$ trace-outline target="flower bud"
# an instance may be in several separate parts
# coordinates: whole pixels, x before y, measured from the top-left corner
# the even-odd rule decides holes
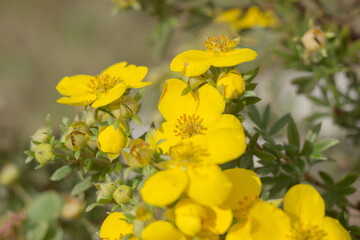
[[[217,82],[217,86],[219,91],[222,93],[225,98],[230,99],[234,99],[239,97],[244,91],[244,82],[243,78],[241,74],[235,70],[231,70],[229,73],[221,75]]]
[[[74,123],[67,129],[67,130],[65,134],[65,146],[69,149],[76,151],[82,148],[87,142],[89,138],[90,133],[88,128],[84,121],[78,121]]]
[[[326,38],[325,33],[319,29],[317,28],[312,28],[307,32],[305,33],[301,39],[301,40],[305,47],[308,53],[309,52],[313,52],[319,50],[321,50],[324,46]]]
[[[129,165],[131,167],[135,168],[140,167],[144,167],[150,162],[152,154],[153,154],[153,149],[150,145],[150,144],[141,139],[137,139],[131,142],[129,147],[130,151],[128,152],[124,151],[123,153],[126,161]]]
[[[108,182],[106,183],[98,183],[94,184],[97,189],[99,190],[97,194],[97,200],[99,200],[105,197],[112,196],[113,192],[114,192],[115,188],[116,187],[114,182]],[[110,201],[112,200],[110,199],[109,199]]]
[[[0,173],[0,185],[8,186],[9,185],[13,183],[17,180],[19,176],[19,172],[15,165],[11,163],[9,163],[2,166]]]
[[[35,159],[42,165],[47,163],[55,158],[55,152],[54,148],[51,144],[45,143],[44,143],[37,145],[37,146],[35,150]]]
[[[39,143],[44,143],[49,142],[49,141],[51,137],[48,133],[49,132],[49,128],[45,127],[41,127],[35,131],[34,135],[32,135],[31,140],[30,147],[32,151],[35,151],[37,144],[35,144],[31,141],[41,142]]]
[[[123,203],[128,203],[132,197],[133,193],[133,189],[130,187],[126,185],[121,185],[114,191],[113,196],[114,199],[119,205]]]
[[[65,200],[65,203],[62,208],[61,213],[61,217],[65,219],[70,220],[75,219],[81,216],[85,209],[85,204],[83,201],[79,201],[78,199],[68,196],[67,196]]]
[[[107,127],[102,131],[101,131],[98,137],[98,141],[97,144],[99,149],[103,152],[107,153],[109,160],[113,160],[119,156],[122,149],[128,145],[128,141],[129,141],[127,137],[124,133],[125,131],[123,127],[124,126],[119,126],[115,131],[114,126],[115,125],[111,125]]]
[[[124,118],[130,118],[137,114],[137,104],[136,100],[126,95],[125,95],[120,98],[120,99],[109,105],[109,107],[112,112],[116,117],[121,119]]]

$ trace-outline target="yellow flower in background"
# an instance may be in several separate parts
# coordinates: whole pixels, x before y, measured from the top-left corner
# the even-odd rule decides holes
[[[216,21],[219,22],[232,23],[238,19],[240,19],[239,18],[243,12],[243,10],[239,8],[232,8],[234,9],[230,9],[223,12],[216,17]]]
[[[251,6],[241,18],[237,20],[232,22],[232,27],[238,30],[247,29],[257,27],[275,27],[279,24],[279,20],[273,11],[274,10],[268,9],[263,12],[259,7],[255,6]]]
[[[77,106],[86,106],[91,104],[94,108],[102,107],[113,102],[118,99],[123,95],[127,88],[141,88],[152,83],[149,82],[141,82],[147,73],[148,69],[143,66],[137,67],[134,65],[129,65],[125,62],[121,62],[111,66],[98,75],[97,76],[83,75],[77,75],[69,77],[64,77],[58,84],[56,88],[59,93],[66,96],[59,99],[56,101],[59,103]]]
[[[165,153],[168,152],[170,147],[175,145],[180,142],[191,141],[195,146],[199,146],[207,152],[202,159],[208,163],[224,163],[240,156],[246,150],[246,144],[244,131],[240,121],[235,116],[228,114],[222,114],[225,107],[225,103],[222,96],[215,88],[208,84],[201,87],[198,91],[189,93],[182,97],[182,90],[188,86],[184,82],[178,79],[171,79],[166,82],[158,107],[160,112],[166,120],[159,128],[156,133],[156,140],[166,139],[158,145]]]
[[[186,240],[187,238],[171,223],[167,221],[159,220],[161,221],[156,221],[151,223],[147,226],[144,229],[142,233],[142,240]]]
[[[124,214],[120,212],[114,212],[107,216],[107,217],[103,223],[100,230],[100,237],[104,240],[121,240],[125,235],[132,234],[133,232],[133,225],[126,222],[126,218]],[[131,240],[136,240],[139,238],[133,237],[132,236]]]
[[[302,184],[298,184],[289,189],[284,198],[284,212],[290,217],[292,226],[292,232],[290,240],[304,239],[313,240],[350,240],[351,238],[349,234],[343,226],[339,222],[339,221],[333,218],[325,216],[325,203],[321,195],[317,192],[315,188],[309,185]]]
[[[129,141],[128,137],[125,134],[125,129],[120,125],[115,131],[114,126],[115,125],[110,125],[100,132],[97,143],[98,147],[102,152],[107,153],[108,157],[110,160],[114,160],[116,158],[120,155],[122,149],[128,145]]]
[[[241,74],[235,70],[231,70],[230,72],[226,74],[222,74],[217,81],[217,85],[218,89],[223,95],[225,98],[230,99],[238,98],[244,91],[245,87],[243,78]]]
[[[189,50],[182,53],[176,56],[172,61],[170,67],[171,71],[179,72],[188,77],[194,76],[198,76],[206,72],[211,66],[218,67],[228,67],[235,66],[241,63],[254,60],[258,54],[252,50],[247,48],[239,49],[235,48],[240,40],[238,39],[230,40],[229,36],[225,38],[222,34],[220,39],[215,37],[211,38],[209,37],[204,43],[206,50]]]

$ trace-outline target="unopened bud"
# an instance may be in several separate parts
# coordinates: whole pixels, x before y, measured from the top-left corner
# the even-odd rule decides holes
[[[97,196],[96,200],[98,201],[106,197],[112,196],[115,189],[115,183],[113,182],[109,182],[105,183],[96,183],[94,184],[95,186],[99,191],[97,192]],[[111,198],[108,198],[109,202],[111,201]]]
[[[217,82],[217,87],[221,94],[222,93],[225,98],[232,99],[238,98],[244,91],[244,82],[243,78],[241,74],[235,70],[231,70],[228,74],[224,74],[219,78]]]
[[[9,164],[5,164],[1,169],[0,174],[0,185],[8,186],[15,182],[18,178],[19,176],[19,172],[15,165],[11,163],[7,163]]]
[[[31,140],[30,147],[32,151],[35,151],[37,144],[34,144],[33,141],[41,143],[45,143],[49,142],[49,141],[51,137],[48,133],[49,132],[49,128],[45,127],[41,127],[35,131],[34,135],[32,135]]]
[[[84,202],[72,197],[68,196],[65,200],[65,203],[62,208],[61,212],[61,216],[62,218],[70,220],[75,219],[81,216],[85,209],[85,204]]]
[[[121,119],[124,118],[130,118],[137,114],[137,104],[136,100],[126,95],[125,95],[120,98],[120,99],[109,105],[109,107],[112,112],[116,117]]]
[[[136,139],[130,143],[129,150],[128,152],[126,151],[123,152],[125,160],[130,165],[128,166],[136,168],[139,167],[144,167],[150,162],[152,154],[153,154],[153,149],[150,145],[150,144],[141,139]]]
[[[133,189],[130,187],[126,185],[121,185],[114,191],[113,196],[114,199],[119,205],[124,203],[128,203],[132,197],[133,193]]]
[[[305,47],[308,52],[313,52],[319,50],[321,50],[324,46],[326,38],[326,36],[324,32],[317,28],[312,28],[307,32],[305,33],[301,39],[301,40]]]
[[[188,80],[188,84],[192,90],[193,89],[194,89],[198,87],[207,80],[205,79],[204,78],[200,76],[195,76],[197,77],[190,77]]]
[[[88,128],[85,122],[81,121],[76,121],[78,122],[73,123],[68,129],[65,134],[65,146],[70,149],[74,151],[76,151],[82,148],[87,142],[89,138],[90,133]]]
[[[35,159],[41,164],[45,164],[54,159],[55,157],[55,152],[54,148],[51,144],[45,143],[44,143],[37,145],[37,146],[35,150]]]

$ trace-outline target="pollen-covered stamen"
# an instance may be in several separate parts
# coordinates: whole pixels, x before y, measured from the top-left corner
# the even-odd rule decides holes
[[[190,138],[196,135],[203,134],[207,129],[208,128],[204,127],[202,123],[203,119],[200,119],[200,116],[195,116],[195,114],[191,115],[192,116],[184,114],[177,119],[178,124],[176,125],[176,129],[174,130],[175,136],[179,136],[182,139]]]
[[[228,50],[236,47],[239,41],[239,38],[236,38],[232,40],[230,40],[229,36],[224,37],[223,33],[222,35],[221,33],[220,39],[217,37],[213,36],[212,38],[210,37],[208,37],[206,41],[204,43],[206,49],[215,52],[225,52]]]
[[[91,79],[87,85],[87,86],[90,90],[88,91],[91,93],[99,94],[97,93],[106,93],[109,89],[113,88],[116,84],[120,82],[119,79],[108,74],[101,74],[103,75],[98,75],[92,79]]]
[[[204,158],[205,157],[209,156],[207,149],[203,148],[200,146],[196,145],[191,142],[181,142],[170,148],[170,155],[172,159],[175,163],[181,164],[186,166],[188,163],[192,163],[196,164],[201,163]]]
[[[307,224],[307,225],[300,223],[295,223],[293,226],[292,230],[292,234],[287,237],[292,240],[325,240],[327,235],[326,232],[319,228],[318,226],[312,225]]]

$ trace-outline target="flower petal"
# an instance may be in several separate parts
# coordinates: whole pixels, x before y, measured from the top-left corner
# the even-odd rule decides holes
[[[172,203],[178,199],[185,190],[188,184],[188,178],[185,172],[180,167],[176,167],[171,169],[163,171],[158,172],[145,181],[145,185],[141,188],[140,193],[144,202],[156,206],[165,206]]]
[[[210,60],[210,64],[215,67],[226,67],[235,66],[241,63],[254,60],[257,56],[257,54],[254,50],[246,48],[242,49],[231,49],[227,51],[229,52],[215,53],[215,54]]]
[[[160,112],[167,121],[175,120],[184,114],[191,115],[195,113],[198,106],[198,95],[191,92],[182,97],[182,91],[188,86],[184,82],[178,79],[170,79],[166,81],[161,97],[159,101],[158,108]]]
[[[122,96],[126,89],[126,85],[121,83],[115,86],[107,92],[102,94],[92,105],[92,107],[96,108],[104,106],[118,99]]]
[[[347,231],[340,223],[338,220],[330,217],[324,217],[320,227],[325,231],[327,235],[326,238],[328,240],[340,240],[338,239],[345,240],[351,240],[351,237]]]
[[[221,168],[214,164],[215,165],[203,165],[195,167],[188,167],[187,171],[189,178],[189,185],[187,191],[190,198],[197,202],[206,206],[218,205],[222,203],[227,197],[231,190],[232,184],[226,176],[221,170]]]
[[[100,75],[104,75],[106,74],[110,75],[114,77],[118,77],[122,76],[122,74],[125,70],[127,63],[128,62],[121,62],[114,64],[104,70]]]
[[[202,227],[202,224],[203,220],[207,218],[207,213],[205,208],[199,204],[189,199],[185,199],[177,203],[175,207],[175,218],[176,226],[185,234],[189,236],[194,236],[201,231]]]
[[[170,222],[161,220],[160,221],[156,221],[151,223],[147,226],[144,229],[142,233],[142,239],[145,240],[186,240],[185,236],[182,235],[180,231],[175,228]]]
[[[238,239],[245,240],[256,240],[254,239],[253,239],[250,233],[250,222],[240,222],[242,223],[237,223],[232,226],[229,230],[226,236],[226,240],[240,240]]]
[[[133,225],[126,222],[126,218],[124,214],[120,212],[113,212],[105,219],[101,227],[100,232],[100,238],[112,240],[116,239],[120,239],[124,236],[128,234],[131,234],[133,230]]]
[[[90,94],[88,93],[89,87],[88,89],[87,83],[94,77],[89,75],[76,75],[69,77],[65,77],[60,81],[56,87],[56,88],[60,94],[68,96],[80,96]]]
[[[309,185],[303,184],[297,184],[288,190],[284,198],[284,211],[288,214],[292,221],[300,221],[305,224],[318,221],[322,219],[325,215],[325,204],[323,199],[319,193],[317,192],[315,188]]]
[[[58,103],[70,105],[75,106],[85,106],[89,105],[94,101],[96,100],[96,95],[94,94],[88,94],[90,95],[77,96],[67,97],[63,97],[57,100]]]
[[[178,136],[175,136],[175,135],[173,131],[175,130],[174,123],[168,122],[163,122],[157,130],[155,136],[155,142],[165,139],[166,140],[162,142],[157,146],[162,149],[164,153],[167,153],[169,150],[169,148],[179,142],[182,139]]]
[[[232,209],[240,209],[241,207],[240,203],[244,201],[245,198],[250,199],[256,200],[259,195],[261,191],[261,181],[259,177],[258,177],[256,173],[250,170],[238,168],[228,169],[224,171],[225,174],[232,183],[233,186],[230,193],[227,198],[223,205]]]
[[[228,230],[232,223],[233,219],[233,215],[231,209],[227,208],[223,208],[216,206],[212,206],[207,208],[206,207],[207,213],[207,219],[205,219],[204,223],[204,227],[206,228],[213,233],[218,234],[223,234]]]
[[[190,50],[182,53],[176,56],[172,61],[170,65],[170,69],[173,71],[177,72],[181,72],[184,76],[198,76],[204,73],[209,69],[210,65],[211,65],[209,60],[213,55],[213,53],[209,51],[195,50]]]
[[[225,103],[222,96],[221,95],[216,88],[213,87],[209,84],[207,84],[203,86],[198,90],[199,94],[199,104],[198,108],[196,112],[196,115],[203,117],[209,116],[210,117],[213,115],[217,116],[221,114],[224,111],[225,107]]]

